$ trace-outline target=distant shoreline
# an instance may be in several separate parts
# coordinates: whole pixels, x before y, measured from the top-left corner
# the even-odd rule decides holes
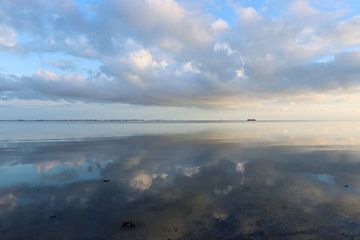
[[[157,119],[148,120],[140,119],[37,119],[33,120],[29,119],[17,119],[15,120],[0,120],[0,122],[77,122],[100,123],[249,123],[264,122],[262,123],[271,122],[347,122],[360,121],[360,120],[264,120],[248,121],[247,119],[241,120],[179,120]]]

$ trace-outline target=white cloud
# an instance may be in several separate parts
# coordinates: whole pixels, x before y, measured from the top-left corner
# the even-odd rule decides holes
[[[239,14],[240,20],[244,22],[249,23],[256,22],[262,19],[261,15],[252,7],[240,7],[240,5],[237,9]]]
[[[354,16],[349,20],[340,22],[337,26],[333,36],[334,40],[339,42],[342,46],[346,46],[359,45],[360,43],[360,16]]]
[[[295,0],[291,2],[289,10],[290,14],[291,14],[298,17],[306,17],[313,16],[319,14],[319,11],[310,6],[309,0]]]
[[[228,28],[229,28],[229,27],[228,23],[224,20],[220,18],[219,19],[212,23],[211,25],[212,29],[216,32],[224,30]]]
[[[346,91],[360,86],[360,65],[357,51],[360,44],[359,16],[340,17],[337,11],[323,11],[310,5],[308,1],[294,1],[286,5],[277,16],[267,16],[265,11],[260,15],[257,8],[231,5],[238,21],[228,22],[205,9],[186,8],[187,3],[170,0],[112,0],[99,3],[92,13],[91,18],[78,9],[78,5],[69,0],[66,6],[58,1],[51,1],[41,4],[37,1],[26,1],[20,6],[25,15],[19,18],[14,13],[19,6],[15,1],[5,0],[7,4],[0,4],[1,35],[0,42],[2,49],[15,47],[23,49],[25,54],[35,55],[46,60],[48,54],[62,54],[99,63],[95,70],[92,66],[85,67],[76,61],[77,68],[66,62],[49,63],[45,60],[47,69],[43,66],[37,66],[32,75],[20,76],[13,74],[2,74],[0,84],[1,99],[44,99],[42,98],[90,101],[104,101],[148,105],[242,106],[250,101],[266,100],[280,96],[292,96],[301,95],[307,92],[324,92],[340,89]],[[326,61],[316,61],[324,56],[332,56]],[[27,36],[25,42],[15,36]]]
[[[153,59],[151,54],[148,50],[142,49],[135,52],[130,53],[129,55],[129,59],[134,66],[139,68],[142,69],[150,66],[154,64]]]
[[[52,81],[56,81],[60,80],[60,77],[56,74],[50,71],[43,69],[38,69],[35,74],[35,77],[40,79]]]
[[[231,55],[237,52],[231,48],[227,43],[216,43],[214,47],[214,51],[223,51],[228,55],[230,56]]]
[[[200,70],[193,64],[195,63],[189,62],[185,63],[184,63],[182,67],[182,71],[186,73],[192,73],[197,74],[195,73],[200,73]]]
[[[16,45],[16,34],[14,30],[9,27],[4,25],[0,25],[0,48],[1,46],[8,47],[15,47]]]

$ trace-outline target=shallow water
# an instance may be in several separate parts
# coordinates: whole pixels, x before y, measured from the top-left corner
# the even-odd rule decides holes
[[[190,123],[154,124],[2,122],[0,126],[0,227],[1,239],[191,239],[360,239],[360,122],[267,122],[245,123],[210,123],[204,124]]]

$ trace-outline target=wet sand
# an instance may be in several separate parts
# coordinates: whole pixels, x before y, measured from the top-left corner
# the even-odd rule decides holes
[[[357,137],[348,135],[356,130],[345,124],[350,129],[330,134],[322,128],[312,134],[313,125],[308,124],[300,135],[299,125],[295,124],[285,129],[279,125],[265,127],[248,125],[232,129],[228,126],[183,133],[166,133],[115,137],[103,137],[59,140],[13,141],[2,141],[0,152],[0,239],[166,239],[360,239],[360,150]]]

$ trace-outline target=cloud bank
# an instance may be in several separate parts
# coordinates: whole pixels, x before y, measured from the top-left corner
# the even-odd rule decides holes
[[[166,0],[122,0],[90,1],[85,4],[81,1],[3,0],[0,4],[0,51],[19,56],[37,55],[45,60],[29,74],[20,74],[16,72],[0,72],[0,96],[2,100],[25,99],[79,100],[89,102],[114,102],[147,105],[178,106],[225,106],[264,99],[302,95],[309,92],[314,93],[353,89],[359,87],[360,71],[360,15],[349,15],[347,6],[339,3],[334,9],[324,8],[331,0],[315,1],[298,0],[281,2],[278,11],[268,10],[279,5],[279,1],[264,1],[261,8],[230,1],[199,2]],[[215,10],[221,7],[227,9],[225,16],[220,17]]]

